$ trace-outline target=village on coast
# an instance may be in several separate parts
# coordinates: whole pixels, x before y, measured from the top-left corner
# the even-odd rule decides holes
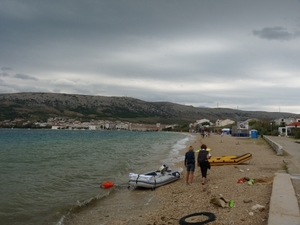
[[[95,120],[85,121],[68,118],[55,117],[53,118],[48,118],[46,122],[36,121],[27,121],[22,118],[16,118],[12,120],[8,120],[0,121],[0,128],[34,128],[38,129],[67,130],[115,130],[138,131],[174,131],[174,129],[180,125],[176,124],[163,124],[159,123],[153,124],[144,124],[119,121],[101,120]],[[192,133],[203,132],[210,132],[228,134],[241,137],[251,136],[251,130],[254,135],[258,135],[259,131],[255,130],[254,124],[259,122],[265,126],[264,130],[275,136],[291,136],[297,128],[300,127],[300,118],[287,117],[289,118],[279,118],[271,120],[260,120],[253,118],[243,121],[236,121],[229,119],[218,119],[213,122],[208,119],[203,118],[190,123],[188,126],[188,132]]]

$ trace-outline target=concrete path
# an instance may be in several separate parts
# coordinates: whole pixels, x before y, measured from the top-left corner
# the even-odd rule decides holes
[[[287,155],[284,160],[286,164],[288,173],[276,173],[273,184],[272,193],[270,203],[268,225],[280,225],[284,224],[293,225],[300,225],[300,213],[299,209],[300,199],[300,143],[297,143],[293,138],[283,137],[267,136],[271,139],[283,147],[284,155]]]
[[[289,174],[293,175],[294,174],[299,175],[300,173],[300,142],[296,142],[296,140],[288,137],[269,136],[267,137],[271,139],[282,146],[284,151],[285,152],[292,157],[290,158],[292,159],[287,160],[288,166],[288,170]]]

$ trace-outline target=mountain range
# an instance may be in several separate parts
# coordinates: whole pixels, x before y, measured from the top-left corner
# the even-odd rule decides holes
[[[141,123],[184,124],[191,123],[204,118],[214,122],[218,119],[230,119],[236,121],[243,121],[251,118],[262,119],[268,118],[270,120],[279,118],[296,117],[300,115],[286,112],[245,111],[236,109],[224,108],[213,108],[188,106],[169,102],[149,102],[129,97],[113,97],[54,93],[27,93],[18,93],[0,94],[0,120],[12,120],[16,118],[23,118],[32,121],[45,121],[51,117],[76,118],[84,121],[99,120],[123,121]]]

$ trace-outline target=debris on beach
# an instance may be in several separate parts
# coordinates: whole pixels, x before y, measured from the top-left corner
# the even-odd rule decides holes
[[[250,199],[246,199],[248,200],[243,200],[244,203],[249,203],[254,202]]]
[[[247,180],[245,178],[241,178],[236,182],[239,183],[245,183]]]
[[[240,178],[237,182],[238,183],[243,183],[247,182],[249,186],[250,185],[253,185],[254,183],[257,184],[271,184],[273,182],[273,178],[262,178],[254,179],[246,177],[242,177],[244,178]]]
[[[249,184],[247,185],[253,185],[254,183],[254,179],[250,179],[247,183]]]
[[[265,210],[265,206],[259,205],[261,204],[257,204],[253,206],[252,207],[251,209],[255,211],[256,211],[256,212]]]
[[[225,200],[220,198],[215,197],[211,199],[210,202],[211,203],[218,206],[223,208],[226,207],[226,203]]]
[[[230,204],[233,208],[234,203],[232,199],[231,201],[226,199],[221,195],[223,194],[220,194],[219,197],[215,197],[211,198],[210,203],[211,203],[218,206],[223,208],[226,207],[230,207]]]
[[[240,178],[237,182],[238,183],[244,183],[250,180],[250,178],[246,177],[242,177],[244,178]]]
[[[260,178],[254,179],[256,184],[269,184],[273,183],[273,179],[275,178],[271,177],[268,177],[266,178]]]

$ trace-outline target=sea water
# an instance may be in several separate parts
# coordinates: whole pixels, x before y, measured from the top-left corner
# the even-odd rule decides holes
[[[182,170],[182,168],[172,168],[175,162],[183,159],[179,153],[193,137],[182,133],[164,132],[144,132],[89,130],[54,130],[0,129],[0,224],[52,224],[67,224],[72,220],[72,224],[76,224],[76,215],[94,213],[98,215],[97,221],[101,218],[105,225],[105,217],[120,215],[126,216],[127,212],[121,209],[133,210],[135,204],[140,208],[147,205],[153,198],[150,192],[132,192],[128,187],[129,172],[142,173],[157,169],[163,164],[167,164],[171,169]],[[110,181],[115,184],[115,188],[109,189],[100,188],[101,182]],[[81,220],[89,220],[88,216],[82,216]],[[119,199],[117,203],[113,203],[115,199]],[[78,220],[78,224],[85,222]]]

